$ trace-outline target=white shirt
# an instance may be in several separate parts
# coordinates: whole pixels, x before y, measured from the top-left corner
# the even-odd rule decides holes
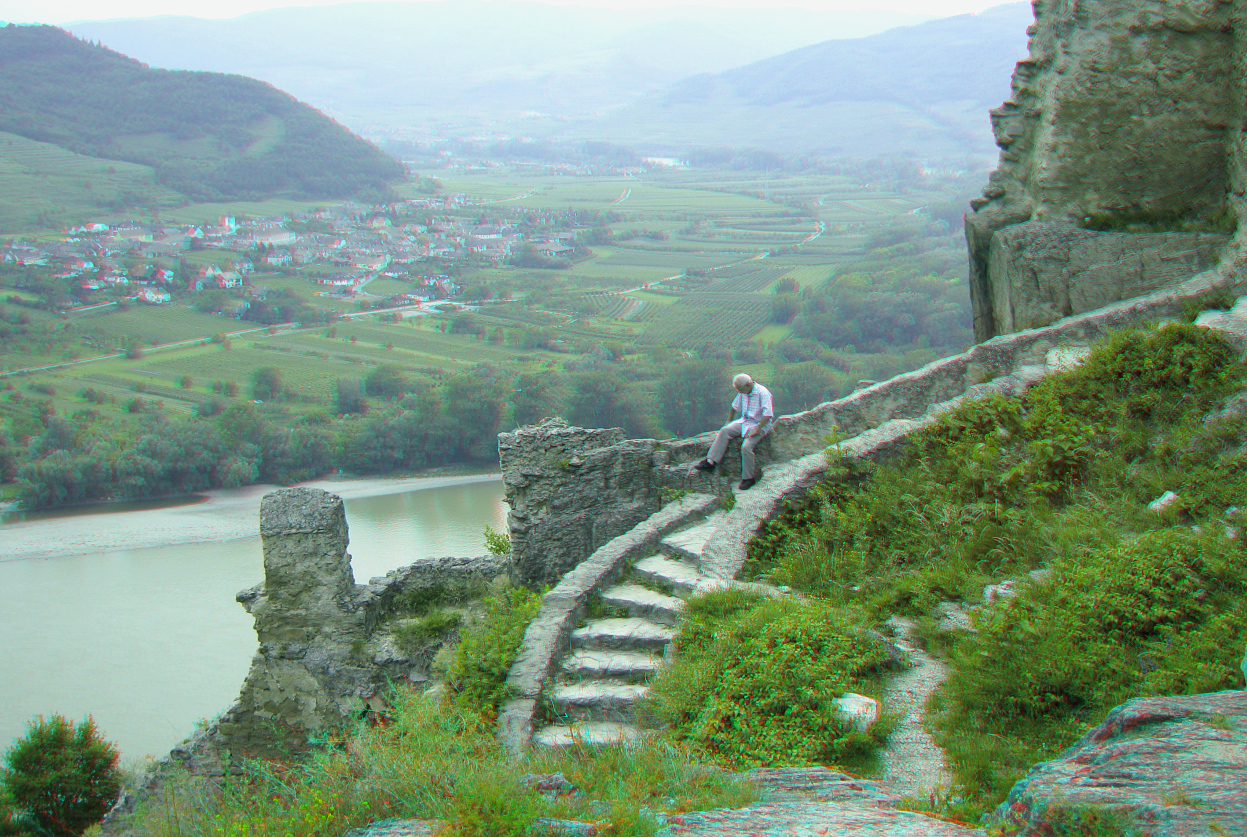
[[[742,432],[746,434],[753,428],[761,423],[763,416],[768,416],[774,419],[774,412],[771,392],[765,387],[755,381],[750,393],[738,393],[732,404],[732,409],[740,415],[743,423]]]

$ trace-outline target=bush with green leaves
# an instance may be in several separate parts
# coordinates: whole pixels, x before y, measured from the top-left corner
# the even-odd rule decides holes
[[[484,599],[484,615],[476,622],[461,629],[459,645],[455,648],[447,670],[448,685],[462,705],[487,714],[494,714],[507,697],[506,678],[521,646],[526,629],[541,608],[541,595],[521,587],[514,587]]]
[[[30,833],[75,837],[100,820],[116,801],[121,786],[117,750],[102,737],[90,716],[77,725],[57,714],[48,720],[38,719],[30,723],[26,735],[17,741],[7,753],[4,766],[0,771],[0,782],[9,801],[11,814],[4,814],[0,804],[1,827],[19,835],[27,826]]]
[[[856,626],[857,618],[823,602],[761,599],[751,594],[729,589],[691,599],[677,641],[677,662],[661,672],[651,689],[653,708],[658,717],[670,723],[675,735],[698,746],[710,756],[736,765],[807,764],[838,762],[861,755],[879,744],[875,735],[857,732],[833,702],[847,692],[878,693],[878,672],[889,657],[881,642]]]
[[[1221,532],[1179,528],[1150,532],[1120,544],[1060,558],[1052,563],[1050,581],[1024,585],[1018,596],[979,612],[974,631],[959,640],[951,651],[951,675],[941,696],[940,734],[969,782],[1002,794],[1031,763],[1060,753],[1087,725],[1099,722],[1110,708],[1138,695],[1202,693],[1242,687],[1240,639],[1247,630],[1247,550]]]

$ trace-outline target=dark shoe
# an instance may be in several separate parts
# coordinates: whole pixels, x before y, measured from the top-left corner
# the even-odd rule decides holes
[[[747,490],[753,486],[757,482],[757,478],[749,478],[741,481],[738,486],[739,490]]]
[[[713,471],[716,466],[716,463],[711,462],[707,459],[703,459],[692,466],[697,470],[707,472]]]

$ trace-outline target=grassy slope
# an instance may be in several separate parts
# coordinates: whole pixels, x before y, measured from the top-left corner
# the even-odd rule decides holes
[[[1242,405],[1243,363],[1218,335],[1190,326],[1172,326],[1157,332],[1128,332],[1110,339],[1078,370],[1049,378],[1022,398],[967,404],[917,436],[901,460],[877,469],[851,465],[816,490],[808,502],[793,505],[755,539],[746,573],[795,587],[855,613],[866,625],[881,625],[892,612],[918,618],[934,650],[947,656],[954,673],[938,697],[937,731],[961,786],[947,797],[961,813],[994,805],[1034,762],[1054,757],[1121,701],[1140,694],[1192,693],[1241,687],[1239,638],[1247,626],[1247,583],[1242,538],[1224,534],[1247,487],[1240,464],[1247,428]],[[940,628],[942,602],[973,609],[974,633]],[[978,610],[987,586],[1010,580],[1018,584],[1016,597]],[[1165,515],[1149,511],[1148,504],[1166,490],[1178,492],[1180,505]],[[1029,581],[1033,570],[1044,570],[1043,581]]]
[[[0,204],[0,233],[19,233],[59,227],[64,224],[84,222],[125,204],[170,208],[183,200],[179,194],[155,183],[152,167],[133,163],[103,160],[75,153],[55,145],[36,141],[12,133],[0,132],[0,193],[6,198]]]

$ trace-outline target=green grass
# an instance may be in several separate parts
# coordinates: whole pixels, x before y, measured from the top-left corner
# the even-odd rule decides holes
[[[121,342],[128,337],[134,337],[145,345],[170,343],[188,340],[208,338],[217,333],[237,331],[255,327],[255,325],[219,315],[203,314],[186,307],[176,305],[158,306],[133,305],[128,311],[120,311],[115,306],[97,313],[91,312],[76,318],[80,323]]]
[[[125,204],[168,208],[181,202],[179,195],[155,184],[151,167],[90,157],[0,131],[0,192],[5,198],[0,204],[0,233],[31,232],[54,230],[71,223],[80,223],[110,212],[115,207]]]
[[[749,339],[754,342],[761,342],[765,345],[782,341],[791,335],[792,330],[791,326],[778,324],[771,322],[750,336]]]
[[[594,823],[618,837],[650,837],[660,828],[655,814],[742,806],[757,800],[757,792],[743,778],[702,770],[684,750],[655,742],[632,748],[575,748],[562,752],[531,751],[518,758],[505,754],[488,725],[469,713],[407,692],[398,692],[386,727],[358,729],[299,764],[283,762],[242,762],[243,772],[216,792],[186,775],[167,785],[151,803],[129,820],[135,831],[157,837],[259,837],[278,833],[290,837],[319,837],[390,818],[440,820],[444,824],[439,833],[461,837],[520,837],[531,833],[538,817],[550,817]],[[535,783],[522,783],[520,776],[559,773],[571,784],[554,799],[542,795]]]
[[[939,694],[931,717],[963,794],[985,809],[996,805],[1031,765],[1059,754],[1116,705],[1137,695],[1196,693],[1241,687],[1239,644],[1231,639],[1247,630],[1247,563],[1242,539],[1225,537],[1230,513],[1247,491],[1241,460],[1247,425],[1240,411],[1217,412],[1247,385],[1244,366],[1224,339],[1212,331],[1177,325],[1118,334],[1100,344],[1081,368],[1048,378],[1019,399],[995,398],[963,405],[914,437],[902,458],[883,467],[833,463],[833,477],[765,526],[751,544],[745,575],[792,586],[841,607],[862,609],[876,625],[895,612],[916,618],[934,651],[948,655],[952,674]],[[975,611],[972,634],[938,630],[938,605],[948,601],[977,606],[987,585],[1014,580],[1017,596]],[[1170,488],[1182,498],[1182,507],[1164,515],[1149,512],[1148,503]],[[1028,572],[1043,569],[1048,575],[1035,582]]]
[[[677,662],[662,671],[650,690],[653,708],[659,718],[671,725],[675,738],[692,742],[708,759],[740,767],[857,763],[881,744],[885,727],[878,725],[869,732],[858,732],[833,702],[846,692],[873,695],[881,694],[879,675],[889,656],[882,642],[865,635],[858,627],[862,617],[822,602],[773,600],[748,591],[729,590],[697,596],[689,601],[676,642]]]

